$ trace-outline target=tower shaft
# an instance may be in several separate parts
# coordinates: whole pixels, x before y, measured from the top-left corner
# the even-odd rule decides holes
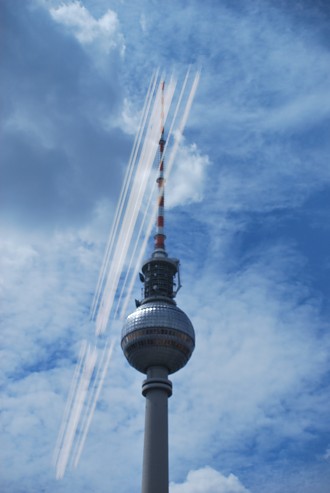
[[[143,383],[142,392],[146,399],[144,444],[143,461],[142,486],[142,493],[168,493],[169,489],[168,441],[168,398],[172,392],[172,385],[168,378],[168,370],[163,367],[153,367],[148,369],[147,378]]]

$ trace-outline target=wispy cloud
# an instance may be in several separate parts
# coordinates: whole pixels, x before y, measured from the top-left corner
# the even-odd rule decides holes
[[[86,7],[79,1],[65,3],[50,9],[50,13],[55,21],[69,28],[77,39],[83,45],[87,45],[96,43],[105,54],[107,54],[114,49],[118,49],[123,56],[125,49],[124,39],[120,30],[118,17],[115,11],[108,9],[105,14],[98,19],[95,19]]]
[[[176,160],[175,167],[170,179],[170,185],[168,195],[166,199],[166,203],[169,208],[195,202],[201,202],[204,198],[206,178],[208,171],[208,167],[210,163],[209,157],[206,155],[202,155],[195,144],[191,144],[190,146],[181,145]]]
[[[300,266],[294,251],[282,248],[262,253],[239,272],[221,275],[217,269],[217,275],[203,274],[186,279],[186,285],[190,286],[189,293],[183,293],[181,304],[191,316],[197,333],[196,351],[188,369],[176,377],[174,407],[171,436],[175,455],[180,457],[180,465],[173,463],[172,467],[177,473],[182,472],[189,462],[208,463],[211,457],[221,456],[223,467],[228,469],[235,464],[237,468],[244,468],[247,454],[250,462],[259,457],[262,461],[288,441],[292,440],[305,446],[326,428],[327,398],[327,384],[321,385],[328,363],[329,340],[323,329],[325,322],[319,312],[319,302],[299,280]],[[209,267],[215,271],[216,257]],[[188,412],[190,417],[188,422],[185,418]]]

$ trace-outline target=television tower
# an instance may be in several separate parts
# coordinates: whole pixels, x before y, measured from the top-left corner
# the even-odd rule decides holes
[[[172,393],[172,384],[168,376],[185,366],[190,358],[195,346],[195,333],[191,322],[185,313],[177,307],[174,299],[180,287],[179,260],[168,257],[165,247],[164,220],[164,148],[166,142],[164,138],[164,82],[162,82],[161,133],[159,144],[159,175],[157,179],[158,189],[158,210],[154,249],[150,258],[143,263],[140,278],[144,285],[144,299],[136,302],[137,308],[127,319],[122,330],[121,347],[130,365],[147,376],[142,385],[142,394],[146,399],[142,486],[142,493],[169,493],[168,441],[168,398]]]

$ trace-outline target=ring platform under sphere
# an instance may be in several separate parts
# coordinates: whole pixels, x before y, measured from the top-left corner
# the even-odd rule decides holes
[[[122,337],[121,346],[128,361],[134,368],[143,373],[147,373],[147,369],[153,366],[166,366],[170,374],[175,372],[182,368],[188,361],[194,349],[195,343],[195,333],[191,322],[185,313],[174,304],[154,300],[143,304],[128,316],[122,331]]]

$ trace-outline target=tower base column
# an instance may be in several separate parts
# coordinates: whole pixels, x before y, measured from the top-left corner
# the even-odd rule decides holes
[[[143,464],[142,483],[142,493],[168,493],[169,489],[168,441],[168,397],[172,395],[172,384],[168,377],[168,372],[167,368],[161,367],[152,367],[148,369],[147,378],[143,383],[142,388],[142,393],[146,399],[145,426]]]

